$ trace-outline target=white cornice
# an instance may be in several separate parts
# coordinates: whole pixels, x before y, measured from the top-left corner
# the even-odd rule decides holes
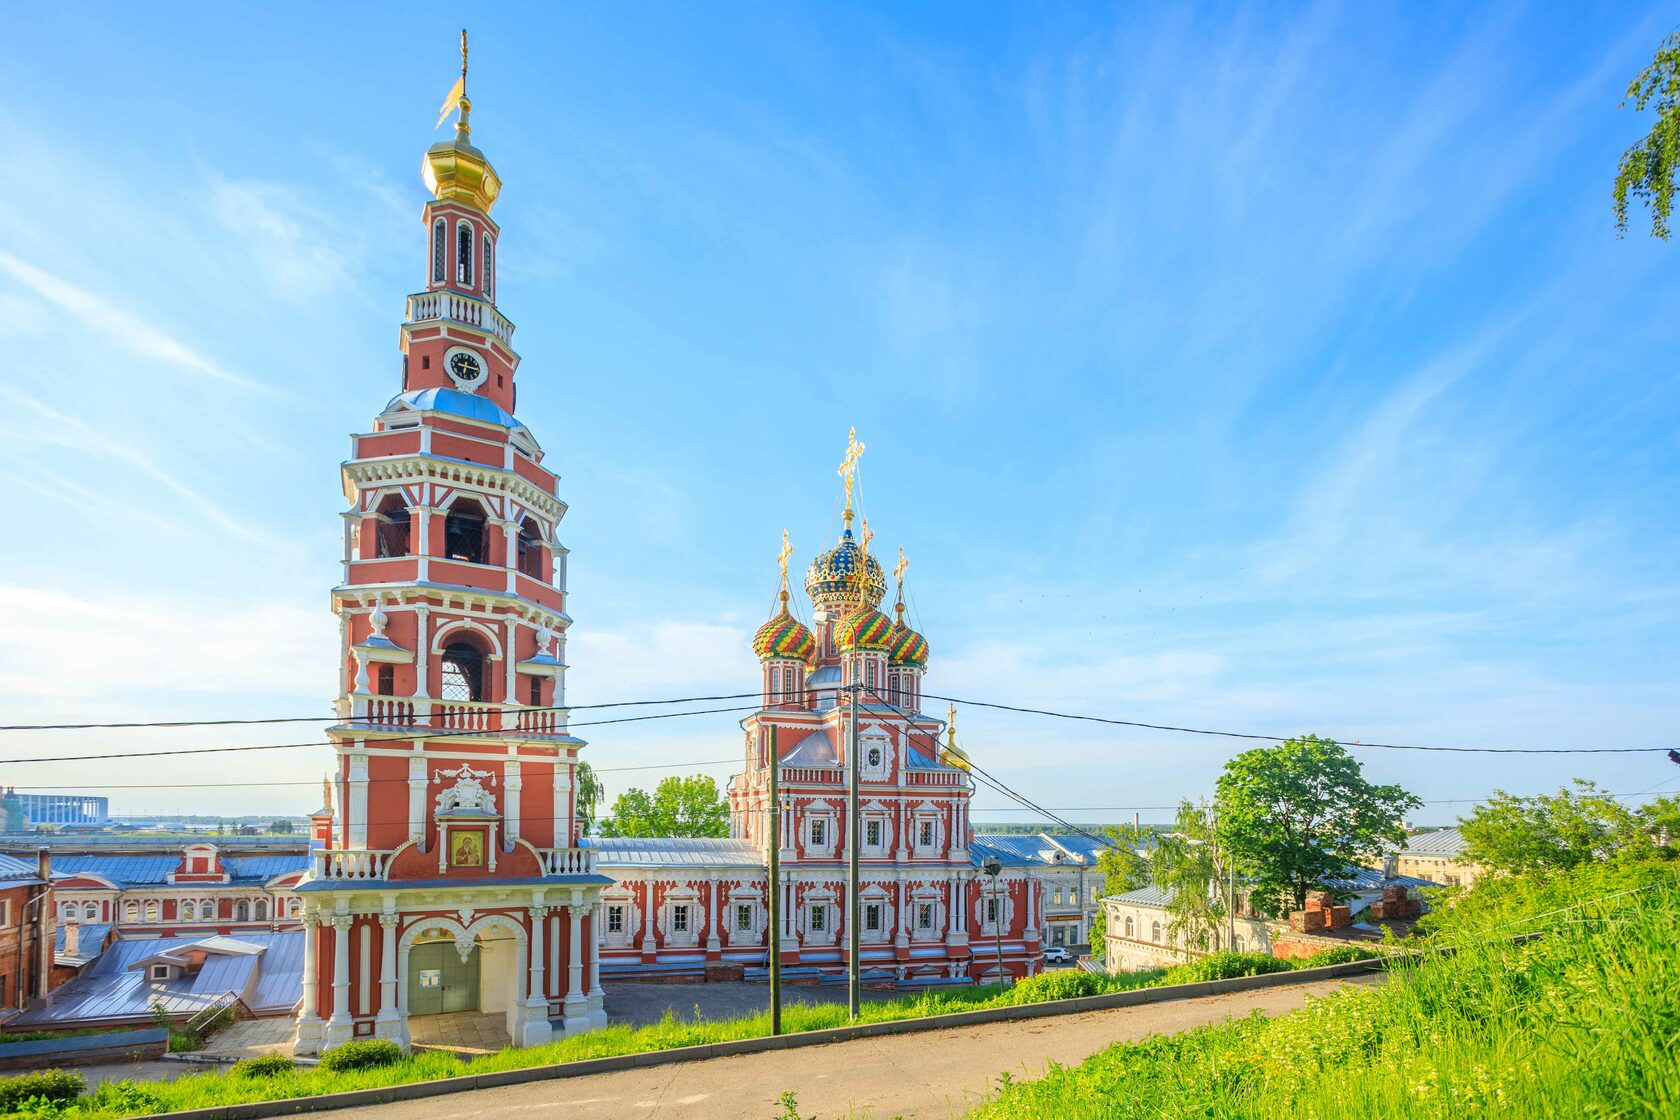
[[[345,479],[359,490],[404,481],[443,481],[455,486],[467,485],[486,492],[505,493],[556,523],[563,517],[568,507],[562,500],[540,489],[516,473],[504,468],[429,454],[406,455],[345,461],[341,466]]]

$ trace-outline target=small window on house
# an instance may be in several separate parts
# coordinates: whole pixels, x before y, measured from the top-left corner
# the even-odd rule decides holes
[[[825,838],[826,832],[824,819],[814,819],[809,822],[810,842],[813,846],[819,846],[826,843]]]
[[[866,758],[868,766],[873,769],[878,768],[882,765],[882,753],[879,747],[872,747],[868,750]]]
[[[267,920],[268,916],[268,901],[265,899],[258,899],[254,905],[253,916],[255,920]]]
[[[124,908],[124,921],[135,922],[139,920],[140,911],[137,902],[130,901],[125,903]]]
[[[183,921],[192,921],[197,917],[196,906],[191,900],[184,901],[179,904],[179,918]]]
[[[446,277],[447,255],[447,236],[445,219],[439,218],[434,222],[433,233],[432,260],[432,283],[443,283]]]
[[[866,821],[866,846],[873,847],[880,847],[882,842],[882,822],[875,820]]]
[[[934,906],[930,903],[920,903],[918,907],[917,921],[919,930],[931,930],[934,925]]]
[[[402,557],[410,554],[411,540],[410,535],[411,513],[400,497],[392,495],[385,498],[380,504],[377,511],[376,556],[380,558]]]
[[[1161,923],[1158,921],[1153,921],[1151,927],[1151,938],[1153,942],[1161,942]]]
[[[379,664],[376,669],[376,691],[378,695],[390,696],[394,694],[394,666],[387,664]]]
[[[541,677],[531,676],[527,678],[527,701],[530,706],[537,707],[542,706],[541,685]]]
[[[476,646],[466,640],[456,640],[444,647],[441,663],[441,698],[450,701],[480,701],[484,699],[484,655]]]
[[[301,909],[301,900],[294,897],[288,900],[287,907],[288,916],[295,918],[299,916]]]
[[[493,299],[493,240],[487,236],[483,240],[483,287],[487,298]]]
[[[250,910],[248,901],[244,900],[239,900],[236,904],[234,912],[234,920],[241,922],[250,921]]]
[[[607,907],[607,932],[615,934],[622,933],[624,929],[624,908],[621,904]]]
[[[150,978],[155,981],[167,981],[169,978],[169,966],[162,964],[155,964],[150,967]]]
[[[473,250],[473,228],[469,222],[462,220],[457,223],[457,281],[462,285],[470,287],[473,282],[474,271]]]
[[[809,927],[812,932],[824,932],[826,927],[826,920],[827,906],[818,904],[811,907],[809,914]]]
[[[987,924],[996,924],[998,911],[998,899],[994,896],[986,898],[985,920]]]
[[[753,928],[753,907],[749,904],[738,904],[735,909],[736,916],[735,927],[738,932],[750,932]]]
[[[96,903],[88,903],[83,906],[82,913],[82,917],[84,921],[97,921],[99,916],[99,909]]]
[[[685,904],[677,904],[672,906],[672,928],[674,932],[689,932],[689,907]]]
[[[879,904],[872,903],[866,905],[864,909],[864,930],[871,932],[878,932],[881,927],[881,908]]]
[[[450,559],[482,564],[487,562],[486,516],[482,506],[469,498],[453,503],[445,519],[445,555]]]
[[[1125,918],[1124,927],[1124,936],[1129,939],[1134,939],[1134,919],[1129,916]]]
[[[9,926],[12,924],[11,915],[11,901],[8,899],[0,899],[0,926]]]
[[[925,848],[934,846],[934,824],[930,821],[922,821],[919,826],[919,845]]]

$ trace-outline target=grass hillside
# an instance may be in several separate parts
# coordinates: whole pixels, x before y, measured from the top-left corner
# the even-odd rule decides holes
[[[1110,1048],[1074,1068],[1055,1068],[1041,1080],[1008,1084],[974,1115],[985,1120],[1061,1120],[1183,1117],[1297,1120],[1374,1120],[1428,1117],[1672,1118],[1680,1115],[1680,882],[1674,863],[1590,866],[1556,878],[1489,880],[1433,917],[1430,949],[1380,987],[1348,989],[1274,1020],[1258,1018]]]

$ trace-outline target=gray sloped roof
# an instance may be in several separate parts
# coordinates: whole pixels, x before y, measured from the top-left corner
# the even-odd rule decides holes
[[[168,875],[180,866],[179,854],[129,853],[87,853],[58,855],[53,858],[53,870],[67,874],[93,874],[124,887],[167,886]],[[258,886],[284,873],[306,871],[309,865],[309,856],[303,852],[284,854],[245,856],[223,854],[223,862],[230,876],[230,885]],[[196,884],[213,887],[219,884]],[[192,885],[182,883],[184,890]]]
[[[37,864],[7,855],[0,855],[0,882],[6,882],[15,885],[19,883],[40,883]]]
[[[1007,866],[1033,866],[1094,867],[1097,853],[1111,846],[1096,839],[1078,834],[1030,834],[977,833],[970,845],[971,853],[980,848],[997,855]]]
[[[1450,827],[1419,834],[1409,838],[1403,850],[1405,855],[1456,858],[1461,855],[1465,847],[1465,841],[1459,828]]]
[[[764,865],[757,845],[748,840],[728,838],[597,838],[587,840],[588,846],[596,850],[598,867],[746,866],[757,867]]]
[[[782,758],[782,766],[809,767],[833,767],[838,765],[836,750],[826,731],[817,730],[808,735],[798,743],[794,749]]]
[[[1140,889],[1109,897],[1105,901],[1110,900],[1124,904],[1135,905],[1158,908],[1165,908],[1171,900],[1172,893],[1165,889],[1151,885]]]
[[[166,982],[149,980],[144,969],[133,967],[146,958],[168,952],[179,953],[193,943],[180,938],[143,938],[117,941],[81,975],[55,989],[51,1004],[23,1013],[8,1025],[24,1028],[109,1020],[146,1019],[154,1003],[161,1003],[170,1014],[191,1014],[210,1006],[230,992],[243,996],[255,1012],[277,1013],[294,1006],[301,994],[303,932],[246,935],[236,940],[264,949],[261,953],[212,954],[197,974]]]

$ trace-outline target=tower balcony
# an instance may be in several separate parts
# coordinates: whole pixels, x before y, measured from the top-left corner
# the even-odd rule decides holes
[[[398,731],[409,734],[419,730],[435,730],[442,734],[474,733],[509,734],[533,738],[569,738],[568,711],[502,703],[431,699],[355,693],[337,702],[336,711],[343,730]]]
[[[390,863],[397,850],[341,849],[314,849],[311,854],[311,867],[308,881],[330,885],[387,882]],[[591,875],[595,873],[595,850],[587,848],[536,848],[544,877],[557,877]]]
[[[407,320],[410,324],[430,321],[447,320],[488,332],[510,347],[515,326],[488,301],[447,290],[438,290],[413,294],[407,297]]]

